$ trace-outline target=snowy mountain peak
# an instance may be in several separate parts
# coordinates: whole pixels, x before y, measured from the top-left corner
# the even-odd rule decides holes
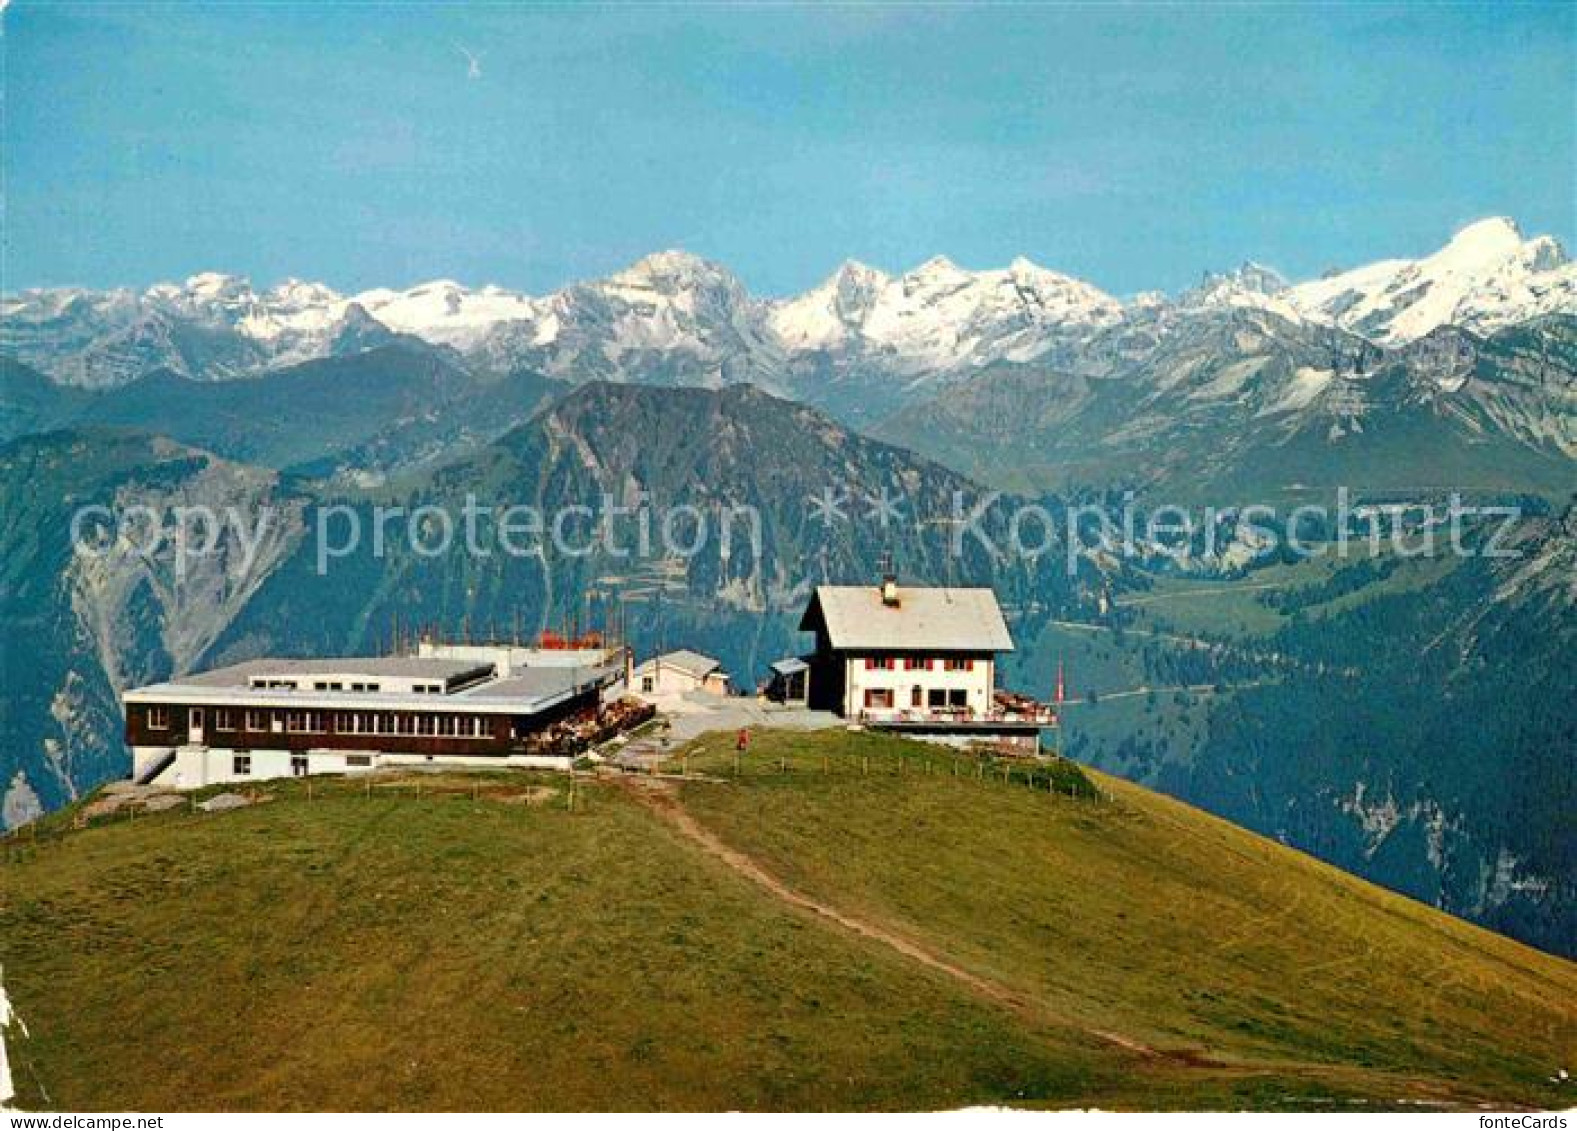
[[[885,272],[855,259],[847,259],[841,263],[835,272],[823,285],[866,287],[884,285],[890,281],[890,276]]]
[[[1550,271],[1570,263],[1569,258],[1563,247],[1553,236],[1541,236],[1525,243],[1524,250],[1530,270],[1542,272]]]
[[[1283,297],[1310,320],[1329,322],[1380,342],[1394,344],[1415,340],[1444,324],[1484,332],[1546,313],[1577,310],[1577,267],[1569,262],[1556,240],[1546,236],[1526,241],[1517,225],[1506,217],[1490,217],[1462,227],[1443,248],[1422,259],[1384,261],[1290,288]]]
[[[1268,309],[1292,321],[1301,321],[1300,313],[1281,297],[1288,285],[1285,278],[1273,269],[1251,261],[1246,261],[1236,269],[1225,273],[1205,272],[1199,285],[1179,296],[1179,305],[1186,309],[1205,308],[1248,307]]]
[[[1480,219],[1461,228],[1450,240],[1440,254],[1452,252],[1460,256],[1505,256],[1519,247],[1524,241],[1523,234],[1514,220],[1508,217],[1498,216]]]
[[[781,343],[791,351],[827,350],[850,340],[859,334],[861,326],[892,280],[886,273],[853,260],[846,260],[828,279],[800,296],[775,303],[768,314],[768,327]]]
[[[725,267],[682,249],[657,252],[604,279],[576,283],[543,297],[438,278],[403,290],[380,288],[346,296],[319,282],[290,278],[259,294],[245,276],[212,272],[136,290],[36,289],[0,295],[0,349],[68,384],[116,385],[159,367],[215,379],[232,378],[406,334],[460,350],[500,371],[525,365],[568,379],[773,381],[802,371],[830,381],[897,380],[911,384],[946,379],[998,361],[1030,361],[1125,320],[1145,324],[1225,309],[1263,310],[1295,323],[1339,327],[1384,345],[1411,342],[1447,325],[1481,333],[1549,313],[1577,313],[1577,266],[1549,235],[1527,239],[1509,218],[1491,217],[1463,227],[1435,252],[1418,260],[1390,259],[1290,287],[1276,271],[1251,261],[1226,274],[1212,274],[1173,301],[1149,293],[1124,304],[1089,283],[1017,257],[1004,267],[970,272],[941,254],[897,276],[850,259],[808,292],[782,300],[755,300]]]
[[[945,255],[936,255],[905,274],[904,279],[923,284],[945,284],[966,283],[972,278],[971,274],[961,268]]]
[[[611,277],[607,283],[618,285],[653,286],[666,290],[720,284],[738,286],[737,280],[727,269],[716,263],[684,250],[670,249],[646,256]]]
[[[268,291],[261,300],[265,305],[289,308],[293,310],[302,310],[313,307],[334,306],[342,301],[342,296],[324,284],[292,278],[287,278]]]
[[[1288,280],[1273,268],[1248,260],[1227,276],[1236,284],[1245,289],[1268,295],[1279,293],[1287,288]]]
[[[203,272],[191,276],[185,281],[184,288],[185,292],[195,298],[206,298],[237,297],[251,294],[250,280],[243,276],[212,272]]]

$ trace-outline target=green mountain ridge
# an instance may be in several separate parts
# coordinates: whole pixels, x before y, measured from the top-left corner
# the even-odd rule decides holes
[[[0,604],[11,638],[36,638],[7,709],[3,773],[7,823],[64,803],[120,769],[114,691],[130,682],[263,654],[325,655],[379,650],[425,626],[453,636],[512,636],[623,620],[640,654],[683,645],[713,654],[747,687],[774,659],[804,649],[794,625],[811,583],[870,579],[888,553],[909,582],[991,584],[999,593],[1020,649],[1002,665],[1007,686],[1048,696],[1058,660],[1069,662],[1076,694],[1100,693],[1100,705],[1071,707],[1070,749],[1082,759],[1177,794],[1437,905],[1565,954],[1577,952],[1561,823],[1572,804],[1566,652],[1577,624],[1574,595],[1558,586],[1515,583],[1522,563],[1354,564],[1326,599],[1309,596],[1334,582],[1331,563],[1255,561],[1213,578],[1228,596],[1172,599],[1188,583],[1167,564],[1082,558],[1071,577],[1060,553],[994,563],[971,538],[961,560],[946,554],[954,492],[975,498],[983,489],[942,466],[848,431],[815,410],[740,385],[714,391],[592,384],[558,400],[495,442],[445,465],[371,486],[250,469],[189,450],[168,457],[124,447],[124,466],[100,467],[90,436],[32,437],[0,450],[0,497],[8,500],[7,566],[21,581]],[[461,538],[436,557],[414,552],[397,523],[382,555],[368,544],[318,573],[312,508],[345,505],[367,533],[377,505],[463,507],[467,497],[554,510],[570,505],[692,506],[715,532],[694,557],[468,554]],[[119,498],[139,459],[166,467],[148,501],[278,506],[283,518],[245,584],[225,584],[226,555],[212,561],[198,600],[175,601],[171,561],[122,558],[95,572],[69,560],[63,541],[72,505]],[[715,525],[734,502],[759,508],[762,553],[722,555]],[[1519,526],[1535,559],[1572,544],[1568,527],[1531,512]],[[883,492],[902,500],[901,519],[884,527],[869,506]],[[842,500],[846,517],[827,521],[827,496]],[[1303,609],[1264,604],[1280,590]],[[1039,498],[1057,523],[1063,500]],[[989,532],[999,538],[1008,497]]]
[[[1101,799],[1055,791],[1055,779],[964,759],[902,739],[837,732],[763,732],[735,776],[727,737],[702,738],[686,753],[690,770],[725,782],[579,778],[572,806],[566,777],[427,775],[360,782],[268,783],[255,806],[232,812],[187,811],[52,818],[35,842],[12,838],[0,876],[0,954],[8,996],[26,1026],[5,1033],[22,1106],[75,1109],[933,1109],[972,1106],[1315,1110],[1561,1108],[1571,1101],[1559,1072],[1577,1056],[1577,968],[1379,889],[1259,837],[1127,783],[1096,775]]]

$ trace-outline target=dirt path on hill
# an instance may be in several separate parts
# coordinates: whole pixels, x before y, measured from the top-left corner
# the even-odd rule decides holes
[[[1223,1061],[1200,1049],[1157,1049],[1119,1033],[1092,1028],[1051,1013],[1042,1004],[999,983],[966,970],[902,934],[839,909],[788,886],[745,853],[728,845],[687,811],[678,797],[677,782],[619,774],[607,779],[714,858],[787,905],[829,920],[853,934],[885,945],[905,957],[956,982],[980,998],[1010,1010],[1032,1024],[1047,1024],[1078,1032],[1147,1061],[1178,1068],[1248,1076],[1286,1074],[1375,1089],[1377,1083],[1349,1065],[1290,1062]],[[1482,1097],[1464,1097],[1432,1080],[1409,1078],[1405,1082],[1420,1091],[1433,1094],[1433,1098],[1403,1097],[1397,1103],[1451,1108],[1486,1107],[1509,1108],[1503,1099],[1487,1103]]]
[[[786,885],[746,854],[728,845],[698,822],[681,804],[672,783],[638,778],[615,778],[631,795],[712,856],[788,905],[827,919],[857,935],[883,944],[908,958],[959,983],[977,995],[1005,1007],[1033,1022],[1048,1022],[1081,1031],[1100,1040],[1142,1056],[1151,1057],[1164,1055],[1137,1041],[1118,1034],[1086,1028],[1046,1014],[1032,1000],[1000,984],[973,973],[937,955],[915,941],[879,925],[851,915]]]

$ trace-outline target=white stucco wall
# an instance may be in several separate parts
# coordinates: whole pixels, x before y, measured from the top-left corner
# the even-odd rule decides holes
[[[994,683],[994,660],[976,658],[972,670],[946,671],[940,659],[935,660],[929,670],[905,670],[902,658],[896,659],[892,670],[867,669],[862,657],[848,660],[845,665],[846,712],[852,717],[864,713],[875,717],[913,712],[912,693],[917,685],[921,690],[920,713],[929,711],[929,692],[934,689],[947,691],[961,689],[966,692],[969,707],[978,716],[985,716],[991,708]],[[865,690],[889,689],[893,691],[893,707],[890,712],[865,707]]]
[[[176,760],[153,784],[180,790],[197,789],[212,785],[239,784],[293,777],[291,755],[305,753],[308,775],[366,773],[379,768],[410,767],[487,769],[512,768],[568,769],[572,759],[521,755],[497,757],[406,754],[333,750],[300,751],[252,749],[245,754],[251,759],[249,774],[235,773],[236,752],[231,749],[189,746],[176,750]],[[134,777],[138,775],[169,752],[171,748],[137,747],[133,749]],[[361,754],[371,760],[368,766],[350,766],[348,757]]]

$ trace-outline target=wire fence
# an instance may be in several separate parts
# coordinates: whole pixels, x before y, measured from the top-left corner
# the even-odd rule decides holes
[[[61,844],[78,832],[120,824],[130,825],[175,816],[212,818],[281,801],[311,802],[349,799],[434,802],[457,800],[585,812],[591,804],[591,787],[610,778],[647,778],[697,784],[722,784],[769,780],[873,780],[956,783],[1032,792],[1094,802],[1111,800],[1073,762],[1061,758],[1020,764],[979,758],[847,755],[793,756],[734,752],[731,756],[705,751],[654,757],[645,766],[605,764],[594,769],[563,771],[529,770],[467,772],[458,768],[282,778],[263,783],[224,783],[188,792],[125,790],[106,793],[0,835],[0,863],[22,862]]]

